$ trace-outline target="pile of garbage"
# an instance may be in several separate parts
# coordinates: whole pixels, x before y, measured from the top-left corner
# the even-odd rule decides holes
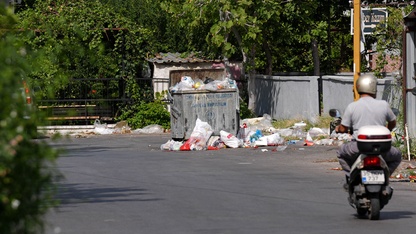
[[[182,78],[181,76],[181,81],[174,85],[169,88],[169,91],[172,93],[179,91],[192,90],[202,90],[215,91],[225,89],[237,89],[237,86],[235,80],[230,79],[229,77],[225,77],[224,79],[220,80],[215,80],[211,78],[206,78],[203,82],[202,80],[198,78],[194,78],[194,79],[189,76],[183,76]]]
[[[306,124],[303,122],[296,123],[293,127],[285,129],[275,129],[272,125],[272,120],[270,116],[266,114],[262,117],[256,118],[244,119],[237,134],[235,135],[221,129],[219,136],[213,135],[213,129],[208,123],[197,119],[195,126],[189,138],[185,141],[180,141],[170,140],[161,146],[161,150],[178,151],[203,150],[217,150],[227,148],[246,148],[270,146],[277,146],[277,150],[284,150],[288,144],[303,144],[304,146],[321,145],[339,145],[346,141],[350,141],[352,137],[347,134],[329,134],[327,129],[316,128],[312,128],[307,131],[305,130]],[[292,140],[285,140],[290,138]]]

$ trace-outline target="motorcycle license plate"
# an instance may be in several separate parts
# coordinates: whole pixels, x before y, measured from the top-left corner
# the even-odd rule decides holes
[[[382,170],[362,170],[361,173],[362,183],[365,184],[384,184],[385,180],[384,171]]]

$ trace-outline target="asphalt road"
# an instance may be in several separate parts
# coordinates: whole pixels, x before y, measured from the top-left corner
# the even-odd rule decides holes
[[[336,146],[311,146],[291,145],[283,151],[275,151],[275,147],[182,152],[162,151],[159,147],[170,139],[170,135],[124,135],[113,135],[91,136],[85,138],[71,138],[52,143],[55,147],[67,149],[58,161],[58,168],[65,177],[59,184],[60,191],[58,197],[61,201],[60,205],[52,210],[46,217],[47,223],[46,233],[100,233],[181,234],[192,233],[205,234],[230,233],[235,234],[302,233],[413,233],[416,228],[416,185],[409,183],[392,183],[395,190],[392,201],[381,211],[381,219],[377,221],[357,218],[353,209],[348,205],[346,193],[342,190],[343,173],[333,168],[338,167],[335,154]]]

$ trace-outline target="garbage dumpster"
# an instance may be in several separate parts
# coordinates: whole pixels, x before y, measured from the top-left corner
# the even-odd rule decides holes
[[[170,108],[171,118],[171,133],[173,139],[189,139],[198,118],[202,121],[207,122],[212,128],[214,130],[213,135],[220,135],[220,131],[223,130],[236,135],[239,128],[239,95],[237,89],[224,89],[215,91],[199,90],[184,90],[171,93],[171,104]]]

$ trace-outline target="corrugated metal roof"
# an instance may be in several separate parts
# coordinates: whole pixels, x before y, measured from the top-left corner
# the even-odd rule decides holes
[[[196,54],[192,53],[186,56],[180,53],[158,53],[160,54],[156,54],[154,58],[152,58],[146,59],[150,62],[163,64],[161,63],[192,63],[211,62],[222,62],[222,60],[218,59],[215,60],[202,58],[197,56]]]

